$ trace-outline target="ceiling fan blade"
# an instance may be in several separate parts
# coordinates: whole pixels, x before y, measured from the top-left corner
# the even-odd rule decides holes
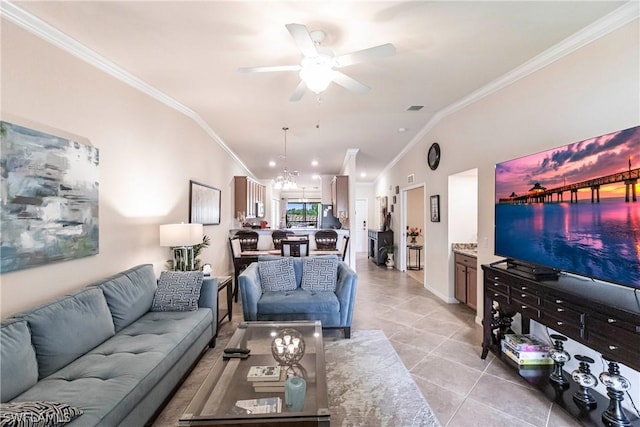
[[[284,66],[273,66],[251,67],[242,67],[238,68],[238,72],[243,73],[271,72],[280,71],[299,71],[302,67],[299,65],[288,65]]]
[[[342,55],[335,58],[335,63],[337,67],[342,67],[362,62],[373,59],[383,58],[393,56],[396,54],[396,49],[392,43],[385,44],[365,49]]]
[[[356,93],[363,94],[367,93],[370,89],[369,87],[358,81],[340,72],[334,70],[333,75],[333,81],[337,84],[347,89]]]
[[[300,80],[300,82],[294,91],[289,100],[289,101],[294,102],[300,101],[303,96],[304,95],[306,90],[306,86],[304,82]]]
[[[297,45],[300,50],[304,56],[309,56],[313,57],[318,55],[318,52],[316,46],[311,37],[305,25],[299,24],[291,23],[286,25],[286,27],[290,33]]]

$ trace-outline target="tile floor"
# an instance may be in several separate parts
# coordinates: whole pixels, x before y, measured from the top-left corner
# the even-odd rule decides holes
[[[571,427],[580,425],[561,410],[490,354],[485,361],[480,358],[482,328],[474,322],[475,314],[465,306],[445,303],[423,288],[420,279],[422,272],[403,273],[376,266],[362,253],[357,256],[358,286],[352,329],[379,329],[385,332],[443,426],[450,427],[531,427]],[[198,384],[189,384],[189,378],[153,425],[156,427],[174,425],[177,419],[197,388]],[[242,318],[241,304],[235,303],[232,323],[225,321],[221,326],[216,347],[210,356],[205,355],[199,364],[211,363],[221,351]],[[328,334],[342,335],[342,331],[328,331]],[[222,293],[221,307],[227,306]]]
[[[422,272],[401,273],[396,270],[388,270],[369,262],[364,255],[357,258],[358,286],[353,324],[353,329],[380,329],[384,331],[413,377],[443,426],[455,427],[488,426],[494,427],[539,426],[543,427],[576,426],[580,425],[528,384],[509,368],[490,354],[485,361],[480,358],[481,351],[482,329],[475,322],[475,313],[465,306],[445,303],[423,288],[421,281]]]

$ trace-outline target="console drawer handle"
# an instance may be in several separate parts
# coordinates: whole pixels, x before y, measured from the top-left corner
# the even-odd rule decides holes
[[[615,323],[616,321],[616,319],[608,318],[607,322],[608,320],[608,323],[612,324],[610,323]]]
[[[525,294],[521,294],[522,299],[523,298],[526,298],[527,295]]]
[[[525,290],[528,288],[526,286],[522,286],[521,289],[521,290]]]
[[[562,304],[564,301],[560,299],[558,299],[554,301],[558,304]]]
[[[494,280],[498,281],[496,280],[499,280],[499,278],[500,277],[496,276],[495,275]]]
[[[498,297],[500,295],[498,293],[494,293],[494,297]]]
[[[559,326],[563,325],[563,322],[559,321],[555,323]]]
[[[564,312],[565,310],[561,308],[557,308],[557,312]]]
[[[615,350],[619,348],[618,347],[613,345],[609,345],[609,349],[611,350]]]
[[[522,305],[521,307],[522,309],[526,309],[528,307],[526,305]]]

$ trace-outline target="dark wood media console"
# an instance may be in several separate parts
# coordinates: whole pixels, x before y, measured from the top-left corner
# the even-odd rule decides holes
[[[630,288],[605,284],[573,276],[561,275],[550,280],[538,280],[523,274],[506,262],[482,266],[484,273],[483,357],[485,359],[489,351],[506,361],[507,357],[501,354],[500,343],[502,336],[509,328],[516,313],[521,313],[521,333],[530,333],[530,319],[548,327],[636,371],[640,371],[640,295]],[[584,424],[590,426],[602,426],[601,414],[607,407],[609,398],[597,394],[598,402],[597,408],[588,412],[582,411],[572,402],[572,396],[577,386],[571,381],[571,389],[559,390],[546,381],[543,374],[542,378],[523,376],[528,381],[537,386],[552,400],[556,402]],[[626,412],[633,426],[640,426],[637,415]],[[593,366],[594,374],[598,376],[602,365],[598,363]]]

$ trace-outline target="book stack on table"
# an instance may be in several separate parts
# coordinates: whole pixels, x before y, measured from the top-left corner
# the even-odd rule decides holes
[[[517,364],[522,366],[549,365],[553,364],[553,360],[549,356],[550,345],[543,341],[533,335],[527,334],[523,335],[519,334],[506,334],[503,340],[501,340],[501,346],[502,352]]]
[[[287,378],[286,371],[279,366],[253,366],[251,367],[247,376],[247,381],[252,382],[255,392],[284,392],[285,388],[285,382]]]

